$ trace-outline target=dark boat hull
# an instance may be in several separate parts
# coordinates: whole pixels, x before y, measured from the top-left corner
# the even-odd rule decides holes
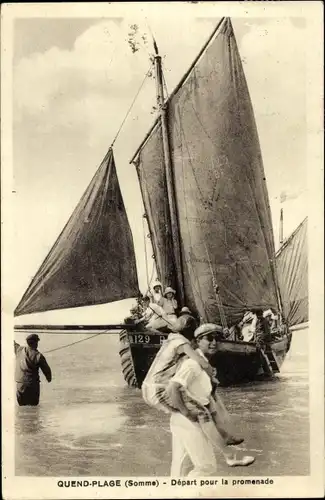
[[[218,341],[217,353],[211,361],[211,364],[217,368],[217,375],[221,385],[225,386],[238,384],[261,379],[272,376],[265,368],[261,355],[254,342],[245,342],[225,340]],[[123,374],[128,385],[140,388],[153,360],[161,346],[163,341],[168,337],[168,333],[154,334],[147,332],[128,332],[124,330],[120,334],[120,354]],[[278,366],[280,368],[290,347],[291,339],[291,333],[289,333],[279,340],[272,342],[271,347]]]
[[[266,371],[263,360],[259,351],[256,347],[255,343],[247,342],[220,341],[218,344],[218,351],[210,363],[217,368],[217,376],[220,384],[224,386],[238,384],[261,379],[269,378],[273,375]],[[291,336],[289,335],[280,340],[273,342],[270,346],[276,359],[277,364],[280,370],[286,355],[290,347],[290,340]]]

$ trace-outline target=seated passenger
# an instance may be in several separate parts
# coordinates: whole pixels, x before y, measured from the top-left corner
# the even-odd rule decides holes
[[[164,299],[162,293],[162,286],[160,282],[158,281],[156,281],[153,286],[153,290],[151,294],[151,301],[161,306],[163,305],[163,301]]]
[[[224,330],[224,335],[226,340],[230,340],[234,341],[243,340],[243,337],[241,331],[241,323],[231,326],[229,330],[227,329]]]
[[[175,298],[175,294],[176,294],[175,290],[168,286],[165,290],[162,305],[162,307],[164,311],[168,317],[168,322],[172,325],[176,322],[177,318],[176,312],[178,308],[178,306],[177,302]]]
[[[256,331],[256,327],[257,317],[252,311],[247,311],[239,325],[241,326],[241,339],[246,342],[250,342],[254,340]]]
[[[134,324],[143,324],[147,329],[156,330],[160,330],[167,327],[170,329],[172,328],[172,324],[169,322],[169,318],[166,314],[162,307],[157,304],[151,302],[149,295],[143,298],[143,303],[145,310],[143,314]]]

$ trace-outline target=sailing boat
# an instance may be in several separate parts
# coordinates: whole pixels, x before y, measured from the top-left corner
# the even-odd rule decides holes
[[[179,305],[187,306],[204,322],[214,322],[229,328],[239,322],[246,311],[271,308],[283,315],[283,311],[275,266],[275,253],[270,209],[260,148],[253,111],[232,25],[229,18],[223,18],[215,29],[186,74],[167,100],[164,96],[161,58],[155,43],[155,67],[159,116],[131,160],[137,171],[152,243],[158,277],[162,284],[176,289]],[[135,296],[139,293],[132,237],[116,175],[113,153],[110,149],[93,180],[66,226],[17,307],[15,315],[61,308],[103,303]],[[218,379],[225,385],[273,375],[279,371],[290,345],[291,334],[283,325],[267,351],[260,350],[254,341],[246,342],[233,338],[219,340],[217,353],[213,362],[218,368]],[[167,334],[148,330],[138,331],[134,325],[125,324],[120,334],[122,369],[128,385],[140,387],[150,365]],[[123,325],[104,325],[103,329],[121,329]],[[114,246],[118,234],[121,243],[118,253]],[[60,328],[66,330],[79,328],[71,325]]]
[[[300,327],[309,321],[308,300],[308,255],[307,234],[308,218],[306,217],[279,249],[276,255],[278,278],[283,304],[283,308],[289,327]]]

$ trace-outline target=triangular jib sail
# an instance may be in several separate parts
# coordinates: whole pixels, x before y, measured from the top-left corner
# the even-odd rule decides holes
[[[62,232],[25,293],[15,311],[15,316],[29,313],[105,303],[136,296],[139,292],[133,240],[122,197],[117,176],[112,149],[110,149],[103,160],[91,182]]]
[[[298,227],[279,250],[276,257],[278,279],[283,303],[284,315],[290,326],[301,324],[309,320],[308,305],[308,244],[307,237],[308,219],[306,218]]]
[[[185,302],[206,321],[221,321],[212,280],[212,270],[219,286],[220,294],[228,321],[232,323],[240,319],[245,310],[257,307],[278,309],[276,277],[273,262],[275,253],[270,209],[260,148],[253,111],[243,69],[230,19],[226,18],[208,44],[177,91],[173,93],[167,103],[170,152],[173,166],[173,180],[180,234],[182,271],[184,283]],[[149,137],[139,150],[137,168],[150,225],[155,228],[153,236],[158,262],[169,261],[169,250],[166,235],[172,232],[164,226],[171,221],[166,217],[161,225],[161,215],[167,208],[162,205],[160,210],[154,209],[158,199],[166,199],[163,158],[151,145],[161,142],[161,125],[159,119]],[[158,171],[161,180],[156,182]],[[169,270],[161,273],[168,276]]]

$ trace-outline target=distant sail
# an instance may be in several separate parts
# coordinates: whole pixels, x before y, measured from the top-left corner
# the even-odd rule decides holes
[[[156,264],[158,276],[164,286],[176,286],[175,279],[176,279],[171,238],[170,219],[167,192],[165,173],[162,134],[160,121],[159,119],[155,128],[141,150],[135,163],[139,180],[142,196],[148,220],[151,238]]]
[[[137,296],[139,290],[133,240],[118,181],[113,154],[110,148],[90,184],[65,227],[25,293],[15,311],[15,316],[36,312],[100,304]]]
[[[271,216],[259,141],[252,106],[230,19],[226,18],[194,66],[181,87],[171,97],[168,102],[169,130],[181,244],[181,252],[186,303],[206,321],[220,321],[212,280],[212,270],[220,289],[220,294],[229,324],[238,321],[246,310],[255,307],[278,309],[277,291],[275,271],[272,264],[275,254]],[[152,186],[146,188],[155,191],[155,196],[164,197],[163,183],[157,183],[154,175],[147,171],[147,180]],[[153,172],[161,168],[161,157],[157,160],[146,166]],[[150,135],[158,136],[160,132],[157,124]],[[140,154],[149,146],[145,143]]]
[[[284,314],[290,326],[303,323],[309,321],[308,304],[308,244],[307,237],[308,219],[306,218],[298,227],[279,250],[276,257],[278,278],[284,310]]]

